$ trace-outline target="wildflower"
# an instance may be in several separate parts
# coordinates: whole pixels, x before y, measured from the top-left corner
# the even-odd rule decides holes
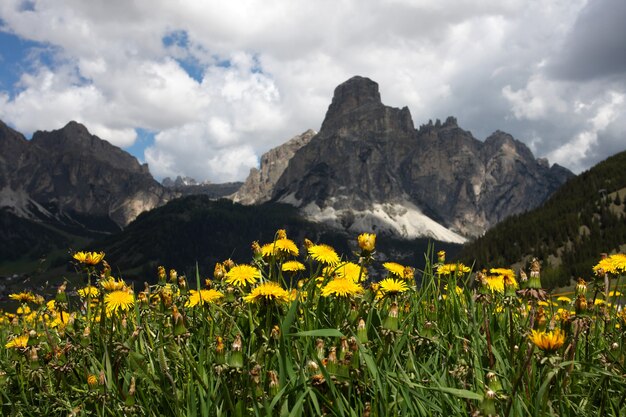
[[[357,241],[358,239],[358,244],[362,251],[369,253],[373,252],[375,248],[376,234],[370,233],[363,233],[358,236]]]
[[[409,266],[405,266],[404,269],[403,274],[403,278],[406,280],[414,280],[415,268]]]
[[[232,284],[239,287],[244,286],[248,284],[254,284],[261,276],[261,272],[255,267],[248,265],[238,265],[232,267],[226,274],[226,281],[228,284]]]
[[[106,308],[107,315],[111,315],[119,310],[126,311],[132,307],[135,301],[134,296],[131,292],[124,290],[117,290],[109,293],[105,295],[104,301]]]
[[[404,278],[404,266],[394,262],[385,262],[383,265],[384,268],[388,270],[391,274],[396,276],[400,278]]]
[[[568,304],[571,303],[571,299],[569,297],[565,296],[559,296],[556,300],[564,304]]]
[[[214,271],[214,279],[218,281],[222,280],[225,276],[226,275],[226,271],[224,267],[221,263],[217,262],[215,266]]]
[[[322,263],[329,265],[337,265],[340,261],[339,257],[336,252],[333,248],[327,245],[323,244],[317,244],[319,245],[314,245],[308,248],[308,252],[311,257],[315,260]]]
[[[528,337],[538,348],[547,353],[553,352],[559,349],[564,344],[565,340],[565,334],[561,329],[556,329],[553,331],[548,331],[550,332],[532,330],[532,334]]]
[[[9,295],[9,298],[18,301],[22,303],[32,302],[36,302],[36,297],[30,292],[23,292],[19,293],[14,293]]]
[[[207,290],[203,289],[198,291],[196,290],[191,290],[189,299],[186,304],[187,307],[193,307],[199,304],[201,305],[207,303],[213,303],[224,297],[224,295],[222,292],[212,289]]]
[[[440,265],[437,269],[437,275],[452,275],[456,273],[461,274],[467,273],[471,271],[471,268],[461,263],[456,264],[446,264]]]
[[[294,272],[303,271],[306,269],[304,265],[298,261],[291,260],[293,261],[287,261],[282,264],[281,268],[283,272]]]
[[[610,291],[608,295],[610,297],[618,297],[622,295],[622,293],[618,291],[614,290],[616,291]]]
[[[296,244],[291,240],[286,238],[277,239],[274,243],[275,249],[282,253],[297,256],[299,255],[299,250]]]
[[[276,239],[285,239],[287,238],[287,234],[285,229],[278,229],[276,233]]]
[[[92,286],[88,286],[83,288],[82,288],[77,291],[80,297],[83,298],[94,298],[98,297],[99,293],[99,291],[97,287]]]
[[[402,292],[409,291],[405,281],[392,278],[387,278],[380,281],[380,290],[383,294],[388,295],[395,295]]]
[[[332,295],[339,297],[343,297],[354,296],[363,292],[363,288],[357,283],[349,279],[335,278],[330,281],[321,291],[321,295],[325,297]]]
[[[582,294],[584,295],[586,293],[587,289],[587,285],[585,281],[581,278],[578,278],[578,280],[575,288],[575,292],[576,296],[578,296]]]
[[[23,349],[27,347],[29,339],[29,335],[27,334],[23,334],[25,335],[17,336],[13,337],[5,346],[5,348],[9,349],[10,348],[16,348]]]
[[[73,258],[79,262],[88,265],[92,265],[90,266],[96,265],[102,261],[105,255],[104,252],[85,252],[82,251],[74,253]]]
[[[262,300],[268,301],[283,302],[289,302],[290,298],[290,294],[285,290],[278,284],[270,281],[261,284],[252,290],[251,293],[243,298],[248,303],[258,302]]]
[[[26,304],[25,306],[21,306],[17,308],[16,313],[19,315],[27,315],[31,313],[31,309]]]
[[[114,280],[116,279],[112,277],[108,277],[110,278],[100,280],[99,283],[102,288],[106,291],[120,291],[126,289],[127,289],[126,283],[124,281],[120,280]]]
[[[619,253],[612,255],[600,260],[593,268],[593,270],[598,276],[602,276],[606,274],[613,275],[618,275],[626,273],[626,254]]]
[[[579,294],[575,302],[575,310],[576,314],[580,314],[584,313],[587,309],[588,308],[588,304],[587,302],[584,294]]]
[[[351,262],[347,262],[341,264],[334,270],[337,277],[342,278],[349,279],[355,282],[363,281],[367,276],[367,272],[366,268],[360,266],[355,263]]]

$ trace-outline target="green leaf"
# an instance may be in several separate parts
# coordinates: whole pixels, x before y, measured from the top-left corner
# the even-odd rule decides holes
[[[339,330],[335,329],[330,329],[320,329],[305,331],[303,331],[296,333],[289,334],[288,336],[297,337],[345,337]]]

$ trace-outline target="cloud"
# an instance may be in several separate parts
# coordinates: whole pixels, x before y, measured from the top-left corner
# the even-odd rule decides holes
[[[625,53],[618,54],[625,43],[622,0],[505,0],[496,2],[484,0],[289,1],[272,0],[239,2],[146,0],[131,2],[116,0],[29,1],[27,8],[21,0],[7,0],[0,2],[1,29],[39,44],[48,57],[34,54],[18,84],[0,94],[0,117],[22,131],[59,128],[71,119],[83,122],[93,132],[119,146],[130,146],[136,138],[136,128],[156,132],[154,143],[145,150],[145,159],[156,177],[184,175],[215,181],[242,180],[264,152],[309,128],[318,129],[337,85],[354,75],[368,76],[379,83],[384,104],[410,107],[416,125],[455,114],[462,126],[481,139],[497,129],[506,130],[529,145],[534,152],[576,170],[584,169],[618,149],[624,131]]]

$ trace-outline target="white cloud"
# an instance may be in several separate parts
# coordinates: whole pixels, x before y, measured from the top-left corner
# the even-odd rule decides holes
[[[264,151],[309,128],[318,129],[332,97],[333,88],[353,75],[365,75],[379,82],[383,103],[409,107],[417,124],[455,114],[460,124],[480,138],[499,128],[530,144],[538,156],[548,156],[575,170],[585,168],[616,149],[625,107],[618,99],[626,93],[626,84],[613,65],[610,70],[612,79],[575,81],[553,78],[559,61],[573,63],[580,54],[558,55],[563,46],[596,28],[601,20],[584,16],[605,16],[612,0],[598,0],[586,6],[587,0],[509,0],[496,2],[485,0],[396,0],[244,1],[240,2],[145,0],[130,2],[118,0],[34,0],[29,11],[23,9],[21,0],[5,0],[0,3],[0,19],[5,30],[49,46],[47,59],[35,54],[15,91],[0,92],[0,118],[26,133],[36,129],[55,129],[74,119],[86,124],[90,130],[115,144],[128,147],[135,139],[136,127],[157,132],[155,143],[144,152],[156,177],[181,174],[214,181],[242,179]]]

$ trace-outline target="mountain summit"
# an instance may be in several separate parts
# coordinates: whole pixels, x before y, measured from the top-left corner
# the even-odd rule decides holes
[[[459,127],[455,118],[450,117],[444,122],[430,122],[415,129],[409,109],[388,107],[382,103],[377,82],[357,75],[337,87],[319,132],[295,152],[284,171],[273,187],[272,200],[296,205],[310,219],[325,222],[354,232],[367,231],[385,232],[406,237],[430,237],[440,240],[460,243],[471,237],[480,235],[493,225],[512,214],[523,212],[539,205],[573,174],[559,165],[549,167],[546,160],[536,159],[525,145],[505,133],[497,131],[483,142]],[[240,201],[248,201],[245,196],[239,195]]]

